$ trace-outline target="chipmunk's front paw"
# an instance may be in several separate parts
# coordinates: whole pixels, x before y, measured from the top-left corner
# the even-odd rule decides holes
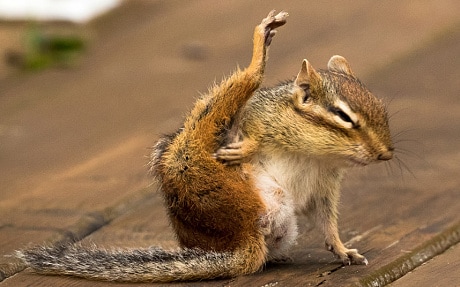
[[[235,142],[237,143],[232,143],[225,146],[217,150],[212,156],[226,165],[237,165],[242,163],[245,156],[242,148],[243,146],[243,142]]]
[[[264,18],[259,26],[263,31],[265,39],[265,46],[269,46],[273,37],[276,33],[276,28],[281,26],[285,24],[286,22],[286,18],[288,17],[288,13],[283,11],[275,15],[275,10],[272,10],[268,15],[266,18]]]
[[[353,264],[358,265],[368,265],[368,261],[365,257],[358,253],[357,249],[337,248],[335,248],[331,245],[326,243],[326,249],[332,252],[341,260],[344,265],[349,265]]]

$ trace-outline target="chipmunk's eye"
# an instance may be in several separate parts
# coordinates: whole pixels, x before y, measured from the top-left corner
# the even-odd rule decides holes
[[[349,129],[353,128],[356,129],[360,127],[358,114],[352,111],[348,104],[340,100],[337,100],[336,102],[328,107],[328,111],[334,115],[333,117],[336,122],[342,126]]]
[[[350,125],[349,127],[358,127],[356,122],[352,119],[350,115],[349,115],[341,109],[337,107],[330,107],[329,110],[332,113],[336,116],[342,121]]]
[[[334,113],[338,116],[340,117],[340,119],[346,122],[354,124],[353,120],[343,111],[339,109],[336,109]]]

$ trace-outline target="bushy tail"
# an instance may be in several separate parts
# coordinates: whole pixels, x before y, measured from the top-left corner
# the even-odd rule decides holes
[[[167,251],[157,247],[142,249],[133,249],[107,250],[94,247],[88,247],[76,244],[56,247],[42,246],[17,252],[17,256],[23,260],[25,264],[38,273],[52,275],[68,275],[96,280],[128,282],[164,282],[201,280],[233,277],[244,274],[243,269],[249,270],[247,264],[253,262],[248,254],[238,254],[243,252],[221,253],[205,251],[198,249],[180,249],[173,251]],[[256,270],[262,266],[254,266]]]

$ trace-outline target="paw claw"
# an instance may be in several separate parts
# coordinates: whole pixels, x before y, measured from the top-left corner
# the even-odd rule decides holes
[[[290,15],[287,12],[283,11],[279,12],[275,17],[276,21],[280,22],[282,21],[286,21],[286,18]]]
[[[241,164],[244,158],[244,156],[241,149],[241,143],[232,143],[219,149],[214,153],[213,152],[212,157],[219,161],[221,161],[225,166],[236,165]]]
[[[357,249],[352,249],[340,248],[336,246],[335,247],[331,244],[326,243],[326,246],[327,250],[332,252],[342,261],[343,265],[353,265],[351,264],[360,265],[368,265],[368,261],[365,257],[360,254],[359,254]]]
[[[353,264],[358,265],[366,265],[368,264],[368,260],[365,257],[358,253],[356,249],[353,249],[346,252],[347,259],[345,260],[348,266]],[[345,265],[345,262],[344,263]]]
[[[267,17],[263,19],[261,24],[264,26],[270,28],[268,29],[273,29],[283,25],[286,23],[286,18],[289,16],[287,12],[282,11],[275,15],[275,10],[272,10],[267,16]]]
[[[263,19],[259,27],[264,31],[265,41],[265,45],[268,46],[270,45],[272,39],[276,32],[274,29],[283,25],[286,23],[286,18],[288,17],[288,13],[282,11],[275,15],[275,10],[271,10],[267,17]]]

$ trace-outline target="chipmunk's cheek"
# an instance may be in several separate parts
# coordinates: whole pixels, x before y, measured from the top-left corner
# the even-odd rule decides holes
[[[371,151],[370,153],[364,146],[360,145],[356,146],[355,146],[351,149],[352,153],[347,157],[347,164],[350,166],[366,166],[370,164],[375,161],[371,155]]]

